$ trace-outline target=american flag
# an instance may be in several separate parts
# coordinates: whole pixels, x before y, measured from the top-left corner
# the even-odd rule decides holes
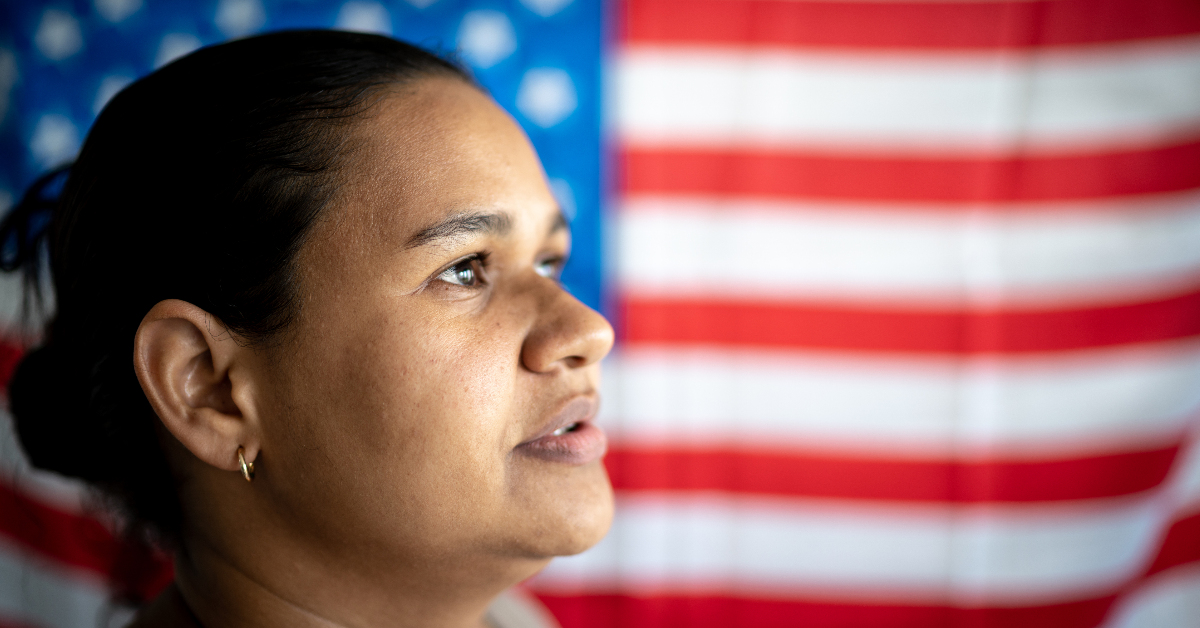
[[[1200,343],[1200,4],[1174,1],[868,2],[761,0],[630,0],[620,7],[609,85],[619,189],[611,218],[620,348],[607,365],[607,420],[615,442],[607,461],[619,496],[616,524],[605,542],[579,557],[556,561],[534,584],[567,626],[1200,626],[1200,453],[1197,449]]]
[[[394,18],[441,10],[445,35],[458,43],[472,10],[506,16],[514,27],[513,68],[496,61],[497,99],[523,122],[576,209],[575,237],[586,244],[570,279],[589,303],[600,303],[601,284],[621,341],[605,365],[604,424],[613,442],[606,462],[617,493],[617,516],[608,538],[580,556],[560,559],[528,583],[567,628],[690,626],[1200,628],[1200,3],[1190,0],[873,0],[625,0],[604,5],[576,0],[497,2],[330,2],[330,18],[349,6],[376,6]],[[164,578],[79,505],[77,487],[25,469],[0,482],[0,625],[75,626],[102,605],[109,579],[150,591]],[[588,65],[604,66],[603,112],[529,112],[520,96],[530,69],[564,68],[579,104],[595,101]],[[606,179],[570,141],[608,148]],[[0,460],[17,470],[19,455],[10,439],[0,444]],[[262,2],[267,18],[255,28],[276,27],[276,3]],[[591,239],[603,221],[605,256]],[[549,69],[534,77],[553,86]]]

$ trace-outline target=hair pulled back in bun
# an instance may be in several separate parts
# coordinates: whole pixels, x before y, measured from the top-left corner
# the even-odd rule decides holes
[[[199,50],[130,85],[110,102],[93,126],[57,200],[51,192],[66,170],[41,177],[0,225],[0,270],[24,272],[28,294],[37,301],[44,241],[48,248],[55,309],[40,346],[25,355],[9,384],[9,398],[21,444],[34,466],[88,481],[120,499],[135,523],[147,524],[168,540],[178,534],[181,516],[175,485],[156,435],[154,416],[133,371],[133,338],[143,317],[159,300],[182,299],[208,311],[246,342],[264,342],[289,325],[297,310],[293,261],[307,234],[337,191],[339,166],[352,149],[345,128],[368,109],[382,90],[433,75],[472,80],[456,65],[416,47],[381,36],[333,31],[290,31],[253,37]]]

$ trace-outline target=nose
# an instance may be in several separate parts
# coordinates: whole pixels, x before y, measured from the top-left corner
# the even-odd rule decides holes
[[[561,366],[570,369],[583,367],[598,362],[611,350],[614,342],[613,328],[603,316],[578,300],[556,284],[544,279],[542,294],[540,299],[537,321],[528,333],[522,347],[521,360],[526,369],[539,373],[548,373]]]

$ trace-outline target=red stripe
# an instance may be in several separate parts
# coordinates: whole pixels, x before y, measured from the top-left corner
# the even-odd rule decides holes
[[[117,543],[110,531],[95,520],[66,513],[45,505],[0,481],[0,533],[19,543],[25,547],[59,563],[94,572],[106,576],[115,560]]]
[[[612,626],[639,628],[679,626],[732,628],[742,626],[760,628],[802,626],[813,628],[856,626],[887,626],[891,628],[974,628],[982,626],[993,628],[1090,628],[1101,624],[1118,595],[1129,594],[1149,578],[1171,567],[1200,562],[1200,518],[1200,513],[1177,521],[1169,530],[1155,559],[1142,577],[1137,577],[1112,594],[1049,605],[995,608],[953,608],[944,606],[884,605],[864,603],[841,603],[802,599],[780,600],[698,594],[693,596],[675,595],[642,596],[580,593],[576,595],[537,593],[565,628],[596,628]]]
[[[7,537],[27,549],[60,564],[97,573],[111,582],[117,599],[137,603],[154,598],[174,577],[172,564],[169,557],[153,551],[139,543],[127,542],[117,538],[102,524],[91,518],[61,511],[25,494],[0,480],[0,535]],[[0,388],[5,388],[23,353],[22,345],[12,339],[0,338]]]
[[[1189,517],[1181,519],[1172,524],[1163,539],[1158,554],[1147,571],[1148,575],[1153,575],[1173,567],[1189,563],[1200,562],[1200,512]]]
[[[1200,334],[1200,292],[1195,292],[1155,301],[1080,309],[984,311],[901,309],[877,309],[864,305],[791,302],[727,302],[628,296],[618,306],[623,340],[638,343],[678,343],[916,353],[1020,353],[1068,350],[1177,339]]]
[[[695,194],[801,198],[942,202],[997,201],[1045,201],[1094,198],[1179,191],[1200,187],[1200,141],[1176,145],[1118,152],[1008,157],[950,156],[940,157],[888,156],[732,150],[626,148],[622,153],[623,189],[627,194]]]
[[[624,490],[685,491],[727,491],[745,493],[854,499],[952,502],[1028,502],[1100,498],[1131,494],[1154,488],[1163,482],[1178,452],[1178,446],[1160,449],[1065,460],[1043,461],[999,461],[968,464],[932,461],[888,460],[760,451],[704,450],[675,450],[613,447],[604,459],[614,488]]]
[[[6,391],[8,383],[12,375],[24,352],[22,345],[15,340],[0,336],[0,390]]]
[[[757,46],[949,49],[988,49],[1098,43],[1200,33],[1200,4],[1190,0],[1072,0],[993,2],[815,2],[768,0],[629,0],[625,3],[623,37],[629,43]]]
[[[0,534],[29,550],[60,564],[97,573],[113,582],[118,595],[128,596],[134,601],[151,599],[174,578],[170,560],[161,554],[151,553],[142,545],[119,540],[104,526],[94,519],[65,512],[46,505],[0,481]]]
[[[986,627],[993,628],[1091,628],[1102,621],[1115,598],[1110,596],[1061,604],[1033,607],[974,609],[962,609],[933,606],[911,606],[736,598],[727,596],[673,596],[639,597],[620,595],[588,595],[570,596],[539,593],[539,597],[558,619],[564,628],[639,628],[687,626],[691,628],[778,627],[834,628],[886,626],[890,628]]]

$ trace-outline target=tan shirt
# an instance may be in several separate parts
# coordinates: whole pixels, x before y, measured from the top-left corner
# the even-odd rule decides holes
[[[494,628],[560,628],[559,624],[544,606],[534,597],[521,589],[513,588],[502,593],[489,607],[485,616],[485,622]],[[155,600],[138,614],[127,628],[151,628],[157,626],[188,627],[201,628],[198,622],[187,607],[175,586],[171,585]]]
[[[556,620],[539,600],[518,587],[503,592],[489,607],[485,619],[488,624],[495,628],[561,628]]]

